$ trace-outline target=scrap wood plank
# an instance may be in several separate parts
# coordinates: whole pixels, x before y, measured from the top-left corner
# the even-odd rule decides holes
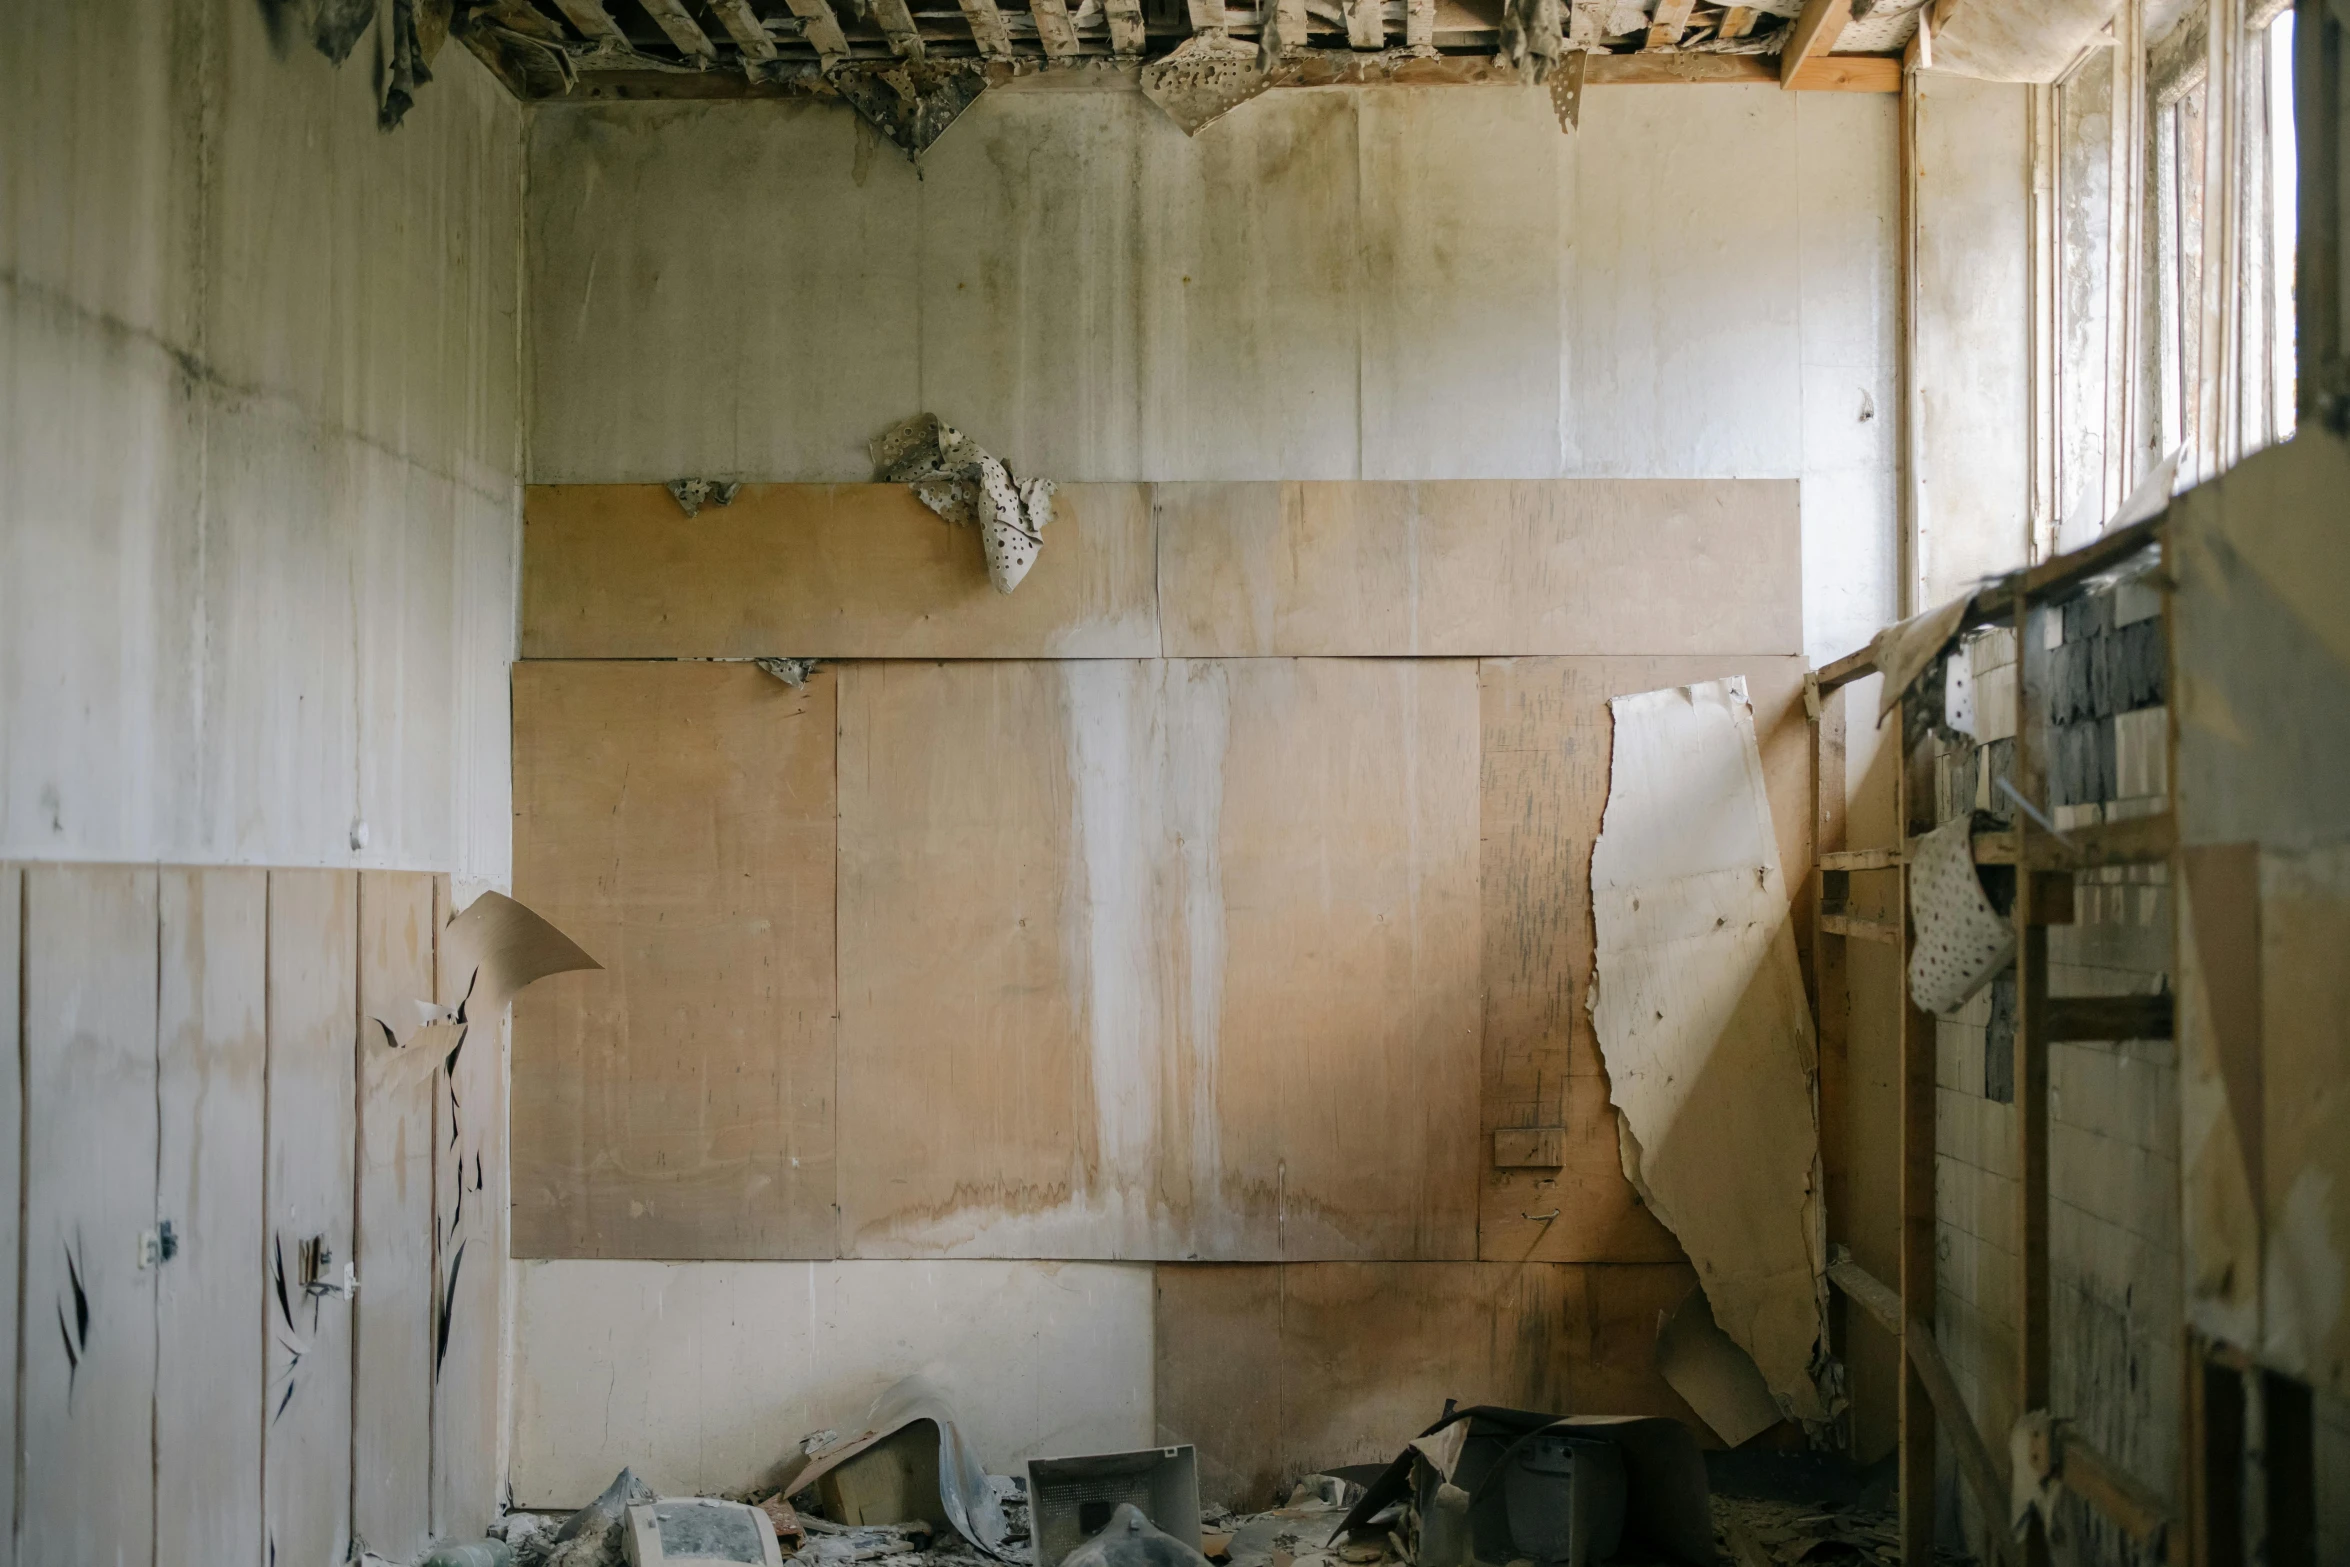
[[[1644,47],[1648,49],[1668,49],[1678,46],[1687,27],[1695,0],[1658,0],[1645,35]]]
[[[262,1433],[258,1419],[225,1419],[224,1411],[254,1409],[265,1378],[263,1346],[254,1325],[266,1321],[264,1275],[254,1263],[264,1255],[264,1083],[266,1068],[267,874],[263,869],[166,869],[160,873],[160,1000],[158,1017],[159,1215],[173,1225],[178,1254],[158,1272],[155,1468],[157,1562],[257,1562],[265,1559],[261,1502]]]
[[[51,864],[24,866],[22,887],[23,1255],[19,1473],[16,1560],[25,1563],[150,1562],[154,1538],[152,1487],[157,1269],[141,1264],[140,1241],[155,1230],[157,930],[157,880],[153,868]],[[98,1505],[91,1477],[122,1476],[133,1482],[106,1487]]]
[[[334,1561],[346,1553],[350,1537],[352,1336],[347,1277],[355,1277],[353,1242],[358,1038],[356,873],[330,870],[273,870],[269,873],[265,1192],[265,1310],[267,1317],[263,1496],[266,1551],[277,1561]]]
[[[517,663],[513,672],[516,896],[605,964],[604,972],[564,977],[523,991],[514,1009],[515,1250],[519,1256],[777,1260],[834,1256],[836,672],[820,667],[800,690],[746,663],[562,661]]]
[[[1488,1138],[1509,1127],[1563,1126],[1566,1160],[1558,1171],[1488,1169],[1480,1191],[1479,1255],[1487,1260],[1670,1262],[1683,1260],[1680,1245],[1641,1203],[1623,1175],[1615,1117],[1583,993],[1594,961],[1587,871],[1605,810],[1612,742],[1611,697],[1738,673],[1749,683],[1781,860],[1800,867],[1811,858],[1811,733],[1801,702],[1801,657],[1718,658],[1695,656],[1490,658],[1479,664],[1482,978],[1481,1119]],[[1807,928],[1813,878],[1790,878],[1790,916]]]
[[[432,1138],[437,1034],[417,1039],[416,1005],[435,996],[435,881],[429,873],[365,871],[358,886],[359,1111],[355,1244],[363,1290],[353,1308],[355,1336],[353,1529],[373,1550],[398,1558],[415,1554],[429,1540],[433,1345],[433,1240]]]
[[[1071,484],[1057,491],[1048,543],[1016,595],[991,588],[977,536],[928,512],[905,485],[747,485],[727,508],[706,508],[685,528],[673,498],[659,485],[532,486],[526,489],[522,645],[525,659],[822,657],[827,658],[1151,657],[1159,652],[1156,545],[1149,489],[1139,484]]]
[[[1798,73],[1816,56],[1823,56],[1829,53],[1850,22],[1853,0],[1807,0],[1789,31],[1780,53],[1780,79],[1783,87],[1794,88]]]

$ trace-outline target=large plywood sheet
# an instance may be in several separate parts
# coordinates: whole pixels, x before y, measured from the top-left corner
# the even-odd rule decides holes
[[[555,980],[526,991],[515,1004],[515,1242],[519,1255],[807,1259],[835,1254],[834,1179],[835,673],[820,669],[800,691],[744,663],[524,663],[515,668],[516,895],[596,956],[604,970]]]
[[[1303,1264],[1163,1265],[1156,1270],[1157,1442],[1198,1444],[1203,1499],[1242,1508],[1270,1505],[1299,1476],[1338,1464],[1384,1462],[1442,1412],[1446,1399],[1579,1414],[1658,1414],[1696,1421],[1652,1367],[1657,1318],[1696,1288],[1687,1265],[1610,1266],[1328,1262]]]
[[[1564,1162],[1556,1167],[1506,1165],[1487,1157],[1480,1209],[1480,1256],[1489,1260],[1652,1262],[1681,1260],[1680,1245],[1641,1203],[1622,1172],[1607,1079],[1586,1007],[1593,957],[1589,870],[1606,803],[1613,739],[1610,697],[1729,675],[1745,677],[1754,707],[1769,805],[1783,865],[1810,864],[1811,734],[1802,701],[1803,660],[1798,657],[1581,657],[1486,660],[1479,667],[1482,738],[1483,1131],[1489,1156],[1496,1131],[1560,1127]],[[1790,878],[1790,899],[1798,910],[1809,907],[1810,877]]]
[[[23,887],[24,1259],[18,1512],[15,1560],[22,1563],[147,1562],[152,1555],[157,1269],[140,1265],[138,1239],[156,1224],[157,882],[153,868],[80,865],[27,866]]]
[[[1689,652],[1796,653],[1802,648],[1800,532],[1796,483],[1784,480],[1580,479],[1531,481],[1180,483],[1155,486],[1165,650],[1174,656],[1478,655]]]
[[[433,1322],[432,1128],[438,1030],[419,1036],[416,1005],[435,996],[435,877],[426,872],[362,872],[358,892],[359,1085],[356,1252],[364,1288],[354,1308],[355,1351],[352,1527],[373,1551],[397,1559],[414,1554],[429,1539]]]
[[[160,874],[160,1007],[158,1015],[158,1212],[176,1228],[178,1254],[158,1273],[155,1435],[156,1562],[255,1563],[264,1557],[261,1503],[263,1341],[255,1326],[265,1320],[263,1204],[268,872],[247,868],[165,869]]]
[[[1473,1249],[1476,1010],[1475,702],[1472,666],[1437,662],[1252,660],[852,666],[843,672],[841,775],[842,1242],[851,1256],[1466,1257]]]
[[[350,1533],[352,1374],[351,1301],[340,1289],[352,1265],[357,1029],[357,873],[319,870],[274,870],[269,873],[265,1189],[267,1297],[263,1504],[267,1551],[280,1563],[335,1562],[347,1554]],[[305,1247],[322,1256],[314,1278],[305,1279]]]
[[[1069,485],[1059,490],[1038,562],[1015,594],[1000,594],[989,584],[979,537],[928,512],[904,485],[747,485],[729,506],[706,505],[690,520],[661,485],[533,487],[526,492],[522,646],[526,658],[597,658],[815,656],[831,658],[1151,656],[1159,652],[1152,525],[1145,488],[1128,484]]]

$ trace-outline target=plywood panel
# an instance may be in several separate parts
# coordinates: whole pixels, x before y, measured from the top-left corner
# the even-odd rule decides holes
[[[460,1045],[444,1057],[434,1095],[435,1325],[432,1418],[432,1530],[440,1538],[479,1536],[497,1512],[498,1438],[502,1417],[499,1368],[508,1246],[506,1211],[508,1033],[504,1015],[470,1020]],[[436,939],[437,1000],[452,1007],[468,990],[472,974],[455,972],[446,943]],[[434,878],[434,929],[444,931],[458,909],[447,877]]]
[[[801,691],[745,664],[579,662],[518,664],[514,675],[517,801],[516,894],[601,961],[604,971],[560,978],[526,991],[516,1002],[516,1248],[525,1257],[801,1258],[834,1256],[834,672],[820,669]]]
[[[269,873],[266,1111],[267,1337],[263,1499],[267,1549],[279,1563],[332,1562],[346,1554],[350,1528],[352,1343],[350,1301],[339,1289],[352,1264],[357,1028],[357,875],[341,871],[274,870]],[[303,1277],[306,1245],[326,1258],[313,1281]]]
[[[1220,1001],[1193,1016],[1183,1038],[1216,1112],[1215,1200],[1189,1254],[1205,1258],[1463,1258],[1475,1255],[1479,950],[1476,668],[1469,662],[1387,660],[1238,660],[1168,665],[1172,746],[1181,778],[1206,746],[1219,762],[1176,792],[1175,844],[1213,843],[1213,861],[1197,865],[1206,889],[1185,908],[1184,926],[1218,948]]]
[[[258,868],[165,869],[160,874],[160,1008],[158,1016],[159,1213],[174,1226],[178,1254],[159,1271],[155,1413],[156,1562],[254,1564],[264,1559],[261,1500],[263,1341],[255,1326],[265,1321],[263,1193],[268,873]]]
[[[1199,1444],[1203,1500],[1239,1507],[1267,1506],[1299,1476],[1338,1464],[1384,1462],[1441,1413],[1446,1399],[1579,1414],[1659,1414],[1696,1420],[1652,1368],[1656,1320],[1695,1288],[1695,1273],[1684,1265],[1609,1266],[1330,1262],[1301,1264],[1163,1265],[1156,1270],[1158,1441]]]
[[[0,860],[0,1344],[15,1345],[18,1341],[22,1219],[23,1082],[20,1025],[23,878],[21,866]],[[19,1377],[0,1374],[0,1517],[10,1521],[0,1529],[0,1562],[14,1564]]]
[[[156,1269],[140,1266],[138,1239],[155,1225],[157,885],[152,868],[80,865],[27,866],[23,894],[23,1064],[26,1092],[21,1431],[16,1560],[24,1563],[147,1562],[153,1550]]]
[[[1491,659],[1480,664],[1483,760],[1484,1130],[1554,1125],[1565,1128],[1566,1163],[1556,1171],[1491,1167],[1482,1180],[1480,1255],[1491,1260],[1650,1262],[1680,1260],[1680,1245],[1643,1208],[1622,1173],[1607,1081],[1585,1007],[1593,964],[1589,870],[1608,792],[1612,751],[1611,697],[1734,674],[1748,681],[1781,858],[1797,910],[1809,908],[1811,742],[1802,700],[1802,659],[1687,656]]]
[[[842,1236],[851,1256],[1467,1257],[1473,1249],[1477,909],[1474,669],[1465,663],[1251,660],[1226,663],[1082,662],[853,666],[843,671],[841,775]]]
[[[989,583],[977,531],[951,525],[925,509],[903,485],[747,485],[729,507],[707,506],[689,520],[661,485],[535,487],[526,490],[522,642],[526,659],[815,656],[831,658],[1151,656],[1159,652],[1152,525],[1146,489],[1130,484],[1069,485],[1059,490],[1038,562],[1014,595],[998,594]]]
[[[1530,481],[1184,483],[1155,486],[1165,650],[1177,656],[1484,655],[1802,651],[1800,531],[1796,483],[1782,480],[1582,479]]]
[[[357,1153],[356,1252],[364,1288],[353,1309],[356,1352],[353,1394],[353,1529],[372,1551],[396,1559],[412,1556],[429,1539],[433,1298],[432,1126],[438,1032],[417,1038],[416,1004],[435,997],[435,877],[425,872],[361,872],[358,891],[359,1104]]]

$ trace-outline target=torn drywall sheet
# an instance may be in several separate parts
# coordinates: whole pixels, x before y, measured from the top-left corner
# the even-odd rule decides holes
[[[805,1439],[781,1478],[781,1488],[793,1497],[820,1484],[826,1477],[909,1428],[926,1425],[936,1430],[937,1494],[948,1525],[983,1552],[1006,1558],[1009,1529],[1000,1497],[960,1434],[952,1409],[926,1380],[910,1376],[891,1386],[874,1403],[859,1434],[842,1441],[829,1432]],[[808,1458],[804,1466],[796,1464],[802,1453]]]
[[[1716,1324],[1704,1289],[1696,1289],[1661,1322],[1656,1349],[1657,1368],[1666,1381],[1730,1447],[1736,1447],[1778,1422],[1782,1415],[1753,1359]]]
[[[726,481],[697,477],[671,479],[665,486],[686,516],[694,517],[705,503],[723,507],[730,505],[741,489],[740,481]]]
[[[1053,480],[1034,477],[1016,481],[1005,464],[932,414],[924,413],[894,425],[871,443],[870,450],[880,481],[907,483],[923,504],[949,522],[979,529],[990,580],[999,592],[1011,594],[1032,567],[1041,548],[1042,532],[1052,519]]]
[[[1142,91],[1190,136],[1266,90],[1282,46],[1277,19],[1260,46],[1220,33],[1202,33],[1187,39],[1166,55],[1145,65],[1140,72]],[[1268,16],[1278,9],[1268,6]]]
[[[1973,599],[1970,594],[1881,630],[1872,642],[1872,659],[1883,677],[1878,718],[1879,725],[1897,707],[1902,696],[1958,634],[1964,616]]]
[[[753,665],[796,690],[804,689],[808,680],[820,662],[817,658],[774,657],[759,657],[752,660]]]
[[[1656,1217],[1674,1231],[1697,1270],[1719,1327],[1752,1357],[1784,1414],[1816,1422],[1834,1413],[1817,1385],[1826,1301],[1811,1018],[1797,965],[1790,912],[1744,680],[1732,678],[1615,699],[1610,790],[1590,869],[1597,959],[1589,1006],[1617,1110],[1624,1172]]]
[[[2009,964],[2016,946],[2013,922],[1993,908],[1974,865],[1971,815],[1958,817],[1919,838],[1911,864],[1911,911],[1917,935],[1909,966],[1912,998],[1920,1008],[1938,1015],[1953,1013]]]

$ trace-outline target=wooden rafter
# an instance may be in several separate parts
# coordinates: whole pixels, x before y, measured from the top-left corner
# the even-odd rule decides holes
[[[1140,0],[1103,0],[1113,54],[1121,58],[1137,58],[1144,53],[1146,45],[1146,28]]]
[[[1078,38],[1064,0],[1031,0],[1031,13],[1036,27],[1041,48],[1048,59],[1058,61],[1075,58],[1079,50]]]
[[[790,9],[803,23],[803,36],[818,55],[821,65],[827,69],[848,57],[849,52],[845,36],[828,0],[789,0]]]
[[[568,21],[589,41],[600,44],[625,46],[627,41],[624,32],[599,0],[556,0],[557,6]]]
[[[1188,20],[1195,35],[1222,34],[1227,26],[1225,10],[1221,0],[1187,0]]]
[[[1802,10],[1790,30],[1780,56],[1780,79],[1783,87],[1795,88],[1797,75],[1812,59],[1829,55],[1849,23],[1853,0],[1806,0]]]
[[[1407,47],[1417,52],[1432,53],[1434,49],[1435,0],[1407,0],[1405,40]]]
[[[1658,0],[1643,46],[1651,50],[1677,47],[1688,25],[1695,0]]]
[[[1748,36],[1752,29],[1757,11],[1753,6],[1733,5],[1725,9],[1719,30],[1719,36],[1724,39],[1736,39]]]
[[[975,47],[984,58],[1010,58],[1013,52],[1007,22],[995,0],[958,0],[970,29]]]
[[[745,56],[758,60],[772,60],[778,55],[775,46],[748,0],[707,0],[708,5]]]
[[[873,0],[873,13],[893,53],[901,59],[922,59],[926,54],[925,46],[906,0]]]
[[[644,8],[674,45],[691,60],[706,64],[716,58],[716,47],[687,10],[681,0],[642,0]]]
[[[1375,50],[1384,47],[1383,5],[1380,0],[1344,0],[1344,11],[1350,47],[1360,50]]]

